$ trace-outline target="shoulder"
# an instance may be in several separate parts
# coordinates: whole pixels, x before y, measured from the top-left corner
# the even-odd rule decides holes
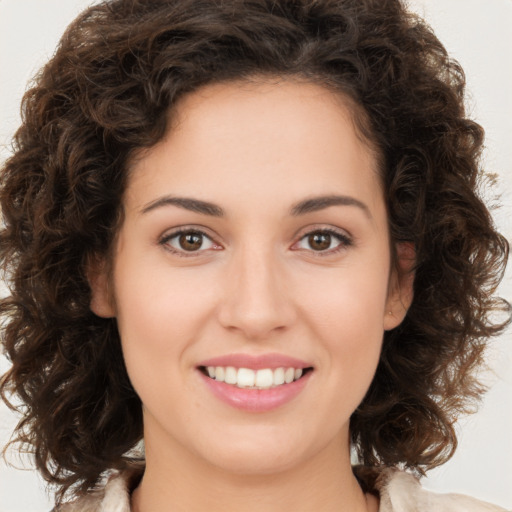
[[[104,486],[85,495],[72,502],[67,503],[55,508],[52,512],[97,512],[101,510],[101,512],[130,512],[130,498],[131,490],[136,486],[142,475],[142,469],[136,468],[121,472],[113,472]]]
[[[353,471],[366,488],[368,492],[372,492],[380,496],[380,505],[379,512],[429,512],[433,511],[440,512],[507,512],[503,508],[460,494],[441,494],[429,491],[423,488],[417,478],[410,474],[393,468],[376,468],[356,467]]]
[[[439,494],[423,489],[418,480],[411,474],[392,468],[371,468],[358,466],[354,468],[354,472],[367,492],[371,492],[379,496],[380,500],[379,512],[508,512],[503,508],[461,494]],[[130,512],[130,493],[141,476],[141,470],[132,470],[121,473],[114,473],[102,489],[93,492],[75,501],[57,508],[52,512],[96,512],[100,510],[104,512]]]

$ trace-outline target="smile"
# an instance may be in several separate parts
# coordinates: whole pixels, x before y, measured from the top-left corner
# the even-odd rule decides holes
[[[237,354],[229,354],[200,362],[196,369],[207,389],[220,401],[232,407],[246,412],[259,413],[268,412],[279,408],[292,401],[307,387],[315,368],[310,362],[281,354],[270,353],[261,355]]]
[[[225,383],[239,388],[260,390],[273,388],[291,383],[301,378],[303,374],[309,370],[309,368],[278,367],[274,369],[270,368],[266,368],[255,370],[243,367],[239,368],[231,366],[206,366],[208,367],[200,367],[204,374],[217,381]]]

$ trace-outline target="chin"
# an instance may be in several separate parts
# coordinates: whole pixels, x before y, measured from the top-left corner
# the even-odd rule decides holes
[[[240,475],[254,476],[285,472],[299,464],[307,455],[301,443],[292,443],[289,434],[285,436],[267,434],[263,436],[256,435],[239,437],[231,436],[223,442],[215,441],[209,447],[202,446],[198,455],[205,459],[212,465],[224,471]]]

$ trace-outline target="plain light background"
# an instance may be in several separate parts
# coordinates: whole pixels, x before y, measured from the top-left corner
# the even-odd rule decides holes
[[[453,57],[460,61],[467,74],[469,112],[486,130],[485,166],[488,171],[498,173],[500,178],[496,193],[501,193],[502,208],[494,213],[497,224],[508,239],[512,236],[512,0],[410,0],[411,9],[425,17]],[[459,421],[460,442],[458,451],[449,463],[429,473],[423,484],[426,488],[440,492],[462,492],[512,509],[512,335],[510,330],[495,342],[489,356],[491,370],[484,377],[492,386],[477,414]],[[9,140],[19,123],[19,104],[28,80],[52,54],[60,36],[70,21],[84,8],[94,2],[89,0],[0,0],[0,160],[9,155]],[[48,512],[53,506],[38,475],[31,470],[19,471],[0,461],[0,512]],[[17,418],[1,403],[0,408],[0,447],[6,445]],[[509,267],[500,294],[510,301],[512,297],[512,271]],[[0,356],[0,374],[8,368],[7,360]],[[11,462],[20,465],[18,457],[12,451],[9,455]]]

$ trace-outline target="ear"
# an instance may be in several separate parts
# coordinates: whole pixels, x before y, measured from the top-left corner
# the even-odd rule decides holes
[[[111,318],[116,316],[115,308],[111,290],[108,266],[104,258],[94,258],[89,262],[87,270],[87,277],[91,291],[91,297],[90,308],[93,313],[102,318]]]
[[[409,242],[401,242],[396,245],[397,263],[397,268],[393,269],[390,279],[388,295],[386,303],[386,309],[384,317],[384,330],[391,330],[398,326],[404,319],[413,299],[414,269],[416,261],[416,252],[413,244]]]

